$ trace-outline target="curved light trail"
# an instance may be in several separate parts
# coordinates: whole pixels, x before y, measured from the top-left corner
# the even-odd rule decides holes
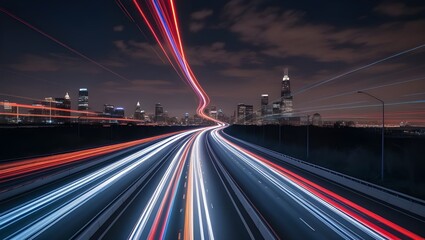
[[[186,58],[180,34],[180,32],[175,5],[173,0],[155,0],[141,1],[133,0],[133,3],[136,7],[136,9],[151,32],[154,38],[172,66],[176,69],[178,68],[186,83],[188,83],[199,99],[197,110],[197,114],[203,118],[218,123],[221,122],[210,117],[203,112],[209,103],[210,99],[194,74]]]
[[[271,239],[275,238],[294,239],[421,239],[420,235],[398,224],[397,217],[388,220],[373,210],[374,201],[362,197],[361,205],[339,193],[342,189],[336,184],[331,188],[326,188],[310,178],[305,172],[287,168],[268,156],[266,152],[257,152],[254,145],[250,146],[224,133],[219,125],[166,135],[153,144],[123,155],[117,155],[116,159],[62,178],[54,183],[24,192],[0,204],[0,239],[17,239],[36,238],[49,239],[56,238],[60,228],[62,238],[125,239]],[[27,163],[29,168],[43,162],[49,164],[86,156],[100,159],[105,156],[92,155],[95,150],[66,155],[58,155],[43,159],[35,159]],[[13,165],[3,166],[1,170],[25,166],[24,161]],[[401,216],[400,211],[388,210],[391,216]],[[111,154],[115,145],[104,149],[106,155]],[[126,144],[127,148],[150,139]],[[41,175],[34,178],[49,177],[49,173]]]

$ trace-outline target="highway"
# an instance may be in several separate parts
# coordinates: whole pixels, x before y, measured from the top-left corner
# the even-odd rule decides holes
[[[0,179],[0,195],[15,190],[16,195],[0,198],[0,239],[86,239],[90,238],[97,239],[421,239],[425,234],[425,222],[421,218],[404,213],[379,202],[281,162],[249,145],[227,135],[222,131],[225,126],[219,125],[165,135],[102,149],[25,160],[14,165],[0,165],[0,170],[9,175]],[[30,187],[40,179],[53,179]]]

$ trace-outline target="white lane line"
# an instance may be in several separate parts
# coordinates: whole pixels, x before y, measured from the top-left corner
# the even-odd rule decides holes
[[[298,218],[306,225],[313,231],[314,231],[316,230],[312,227],[306,222],[301,218]]]

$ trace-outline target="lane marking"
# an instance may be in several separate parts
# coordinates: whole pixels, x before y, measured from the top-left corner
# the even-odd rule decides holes
[[[316,230],[312,227],[306,222],[301,218],[298,218],[306,225],[313,231],[314,231]]]

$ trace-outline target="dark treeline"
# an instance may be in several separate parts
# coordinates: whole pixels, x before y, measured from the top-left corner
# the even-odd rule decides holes
[[[385,145],[385,182],[380,182],[381,142],[381,129],[367,128],[326,128],[310,126],[289,126],[267,125],[263,126],[245,125],[233,125],[225,129],[226,133],[236,137],[285,154],[303,160],[364,180],[372,182],[425,200],[425,135],[406,134],[403,130],[391,129],[386,130]],[[307,158],[307,130],[309,141],[309,152]]]
[[[161,134],[173,132],[188,129],[196,127],[184,126],[130,126],[112,125],[108,127],[104,127],[100,125],[74,125],[44,126],[25,126],[10,128],[0,128],[0,161],[16,159],[39,155],[68,151],[105,145],[133,140],[149,137]]]

